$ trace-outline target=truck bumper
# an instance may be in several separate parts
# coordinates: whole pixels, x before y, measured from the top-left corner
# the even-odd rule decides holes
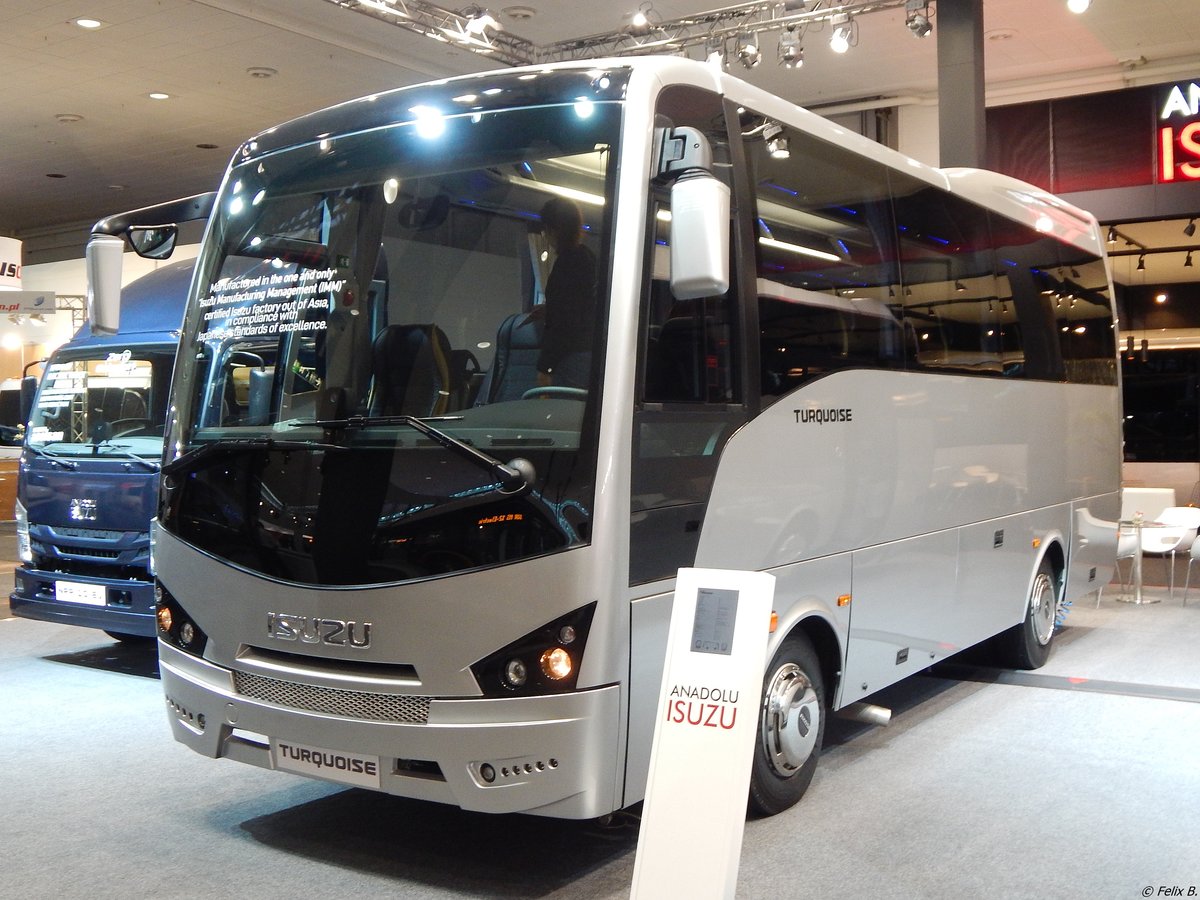
[[[39,620],[95,628],[114,633],[151,637],[156,635],[153,585],[148,582],[129,580],[115,580],[46,571],[23,566],[14,571],[14,590],[8,598],[13,615]],[[57,599],[57,584],[62,581],[103,587],[105,600],[104,605],[69,602]]]

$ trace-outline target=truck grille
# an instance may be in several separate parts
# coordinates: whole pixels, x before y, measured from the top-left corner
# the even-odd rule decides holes
[[[386,694],[322,687],[270,678],[256,674],[234,671],[237,693],[252,699],[292,708],[366,720],[415,724],[425,724],[428,720],[430,698],[422,696]]]

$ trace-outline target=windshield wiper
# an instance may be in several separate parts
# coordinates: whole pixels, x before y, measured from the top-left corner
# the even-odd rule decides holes
[[[48,450],[31,445],[28,445],[28,449],[37,456],[50,460],[51,464],[60,467],[71,470],[78,468],[78,462],[67,458],[60,454],[54,453]]]
[[[248,438],[216,440],[191,449],[162,467],[161,471],[164,476],[176,476],[194,470],[204,461],[214,456],[235,454],[245,450],[311,450],[342,451],[347,449],[343,445],[301,440],[282,440],[266,437],[268,438]]]
[[[529,488],[535,479],[533,464],[523,458],[516,458],[505,463],[481,451],[472,445],[432,426],[425,420],[417,417],[404,415],[380,416],[356,416],[346,418],[309,421],[295,421],[288,424],[292,427],[316,426],[329,432],[374,426],[403,425],[408,426],[482,469],[499,482],[501,492],[507,494],[520,493]],[[461,417],[439,417],[439,420],[454,420]]]
[[[160,469],[160,463],[137,455],[124,446],[105,442],[100,444],[94,445],[94,450],[101,454],[107,454],[108,451],[115,451],[120,455],[128,459],[141,464],[151,471],[158,472]]]

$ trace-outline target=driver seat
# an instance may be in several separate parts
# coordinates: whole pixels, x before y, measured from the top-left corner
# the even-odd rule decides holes
[[[503,320],[497,331],[493,361],[485,376],[475,404],[482,405],[520,399],[527,390],[537,386],[537,364],[543,344],[543,319],[526,313],[515,313]]]
[[[449,341],[443,331],[434,324],[386,325],[375,338],[372,349],[372,369],[374,378],[369,404],[369,414],[375,416],[410,415],[418,418],[446,413],[452,391],[452,384],[449,363],[451,352]]]

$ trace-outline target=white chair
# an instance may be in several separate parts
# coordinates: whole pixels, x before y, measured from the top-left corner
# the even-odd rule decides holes
[[[1115,565],[1115,573],[1121,580],[1123,596],[1127,591],[1132,582],[1136,557],[1140,554],[1141,550],[1137,529],[1130,523],[1122,522],[1116,524],[1117,532],[1117,541]],[[1121,560],[1129,560],[1129,578],[1121,574]],[[1096,607],[1099,608],[1104,588],[1102,586],[1097,593]],[[1199,537],[1196,543],[1200,543]]]
[[[1190,549],[1188,565],[1186,572],[1185,583],[1185,587],[1183,597],[1183,605],[1186,606],[1189,587],[1190,585],[1190,576],[1192,564],[1200,558],[1200,536],[1192,544]]]
[[[1171,488],[1123,487],[1121,493],[1121,504],[1120,519],[1124,521],[1132,520],[1137,513],[1141,513],[1144,521],[1155,521],[1166,508],[1177,506],[1175,489]]]
[[[1169,595],[1173,600],[1174,576],[1174,562],[1177,551],[1192,547],[1200,530],[1200,508],[1192,507],[1168,507],[1162,511],[1155,522],[1142,529],[1141,549],[1144,554],[1160,555],[1169,558]]]

